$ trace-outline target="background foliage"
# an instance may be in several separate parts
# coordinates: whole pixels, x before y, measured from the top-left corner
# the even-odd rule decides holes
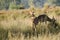
[[[45,4],[43,3],[47,3],[51,5],[54,4],[59,6],[60,4],[60,0],[33,0],[33,3],[32,1],[32,0],[28,1],[30,0],[0,0],[0,10],[3,9],[8,9],[12,6],[13,6],[17,9],[18,8],[21,6],[17,7],[17,5],[23,4],[21,5],[24,5],[25,8],[28,8],[30,6],[31,2],[34,4],[35,7],[41,7]],[[14,5],[15,5],[15,6],[14,6]]]

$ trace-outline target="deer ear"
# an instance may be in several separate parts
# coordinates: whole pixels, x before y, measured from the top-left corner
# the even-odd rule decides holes
[[[54,15],[52,19],[53,20],[55,21]]]

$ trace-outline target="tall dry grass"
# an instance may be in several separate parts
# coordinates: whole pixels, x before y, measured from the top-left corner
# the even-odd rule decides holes
[[[27,9],[19,10],[1,10],[0,13],[0,40],[60,40],[60,7],[56,6],[57,7],[50,6],[49,8],[47,4],[45,7],[41,9],[39,8],[34,8],[36,7]],[[49,22],[46,23],[48,24],[42,23],[40,24],[39,22],[37,26],[35,27],[37,27],[36,30],[35,34],[32,28],[33,26],[32,27],[33,22],[32,24],[33,21],[31,17],[32,15],[31,16],[30,12],[35,12],[35,16],[37,17],[37,16],[45,13],[45,14],[51,18],[54,16],[54,18],[55,18],[58,25],[55,29],[54,26],[55,25],[53,25]],[[38,38],[37,36],[38,34]],[[34,34],[36,35],[33,35]]]

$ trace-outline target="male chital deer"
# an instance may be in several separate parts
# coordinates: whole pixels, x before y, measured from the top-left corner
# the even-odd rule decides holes
[[[54,22],[56,21],[54,17],[52,19],[47,16],[46,14],[41,14],[43,15],[39,15],[39,16],[34,18],[33,23],[33,31],[36,32],[36,24],[37,26],[39,22],[42,23],[40,22],[45,22],[46,24],[47,21],[53,23],[53,26],[54,24],[56,28],[57,24],[57,23]]]
[[[35,26],[40,22],[47,22],[47,21],[51,22],[55,22],[55,19],[52,19],[47,16],[48,15],[43,14],[42,15],[38,15],[40,16],[34,18],[33,23]]]

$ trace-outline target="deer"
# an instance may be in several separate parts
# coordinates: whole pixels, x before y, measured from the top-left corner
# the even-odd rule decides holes
[[[50,22],[54,25],[55,25],[56,28],[57,24],[55,21],[56,21],[54,17],[52,19],[45,14],[41,14],[43,15],[39,15],[39,16],[34,18],[33,23],[33,31],[36,32],[36,24],[37,26],[39,22],[42,23],[40,22],[45,22],[46,24],[47,21]],[[37,34],[37,36],[38,36],[38,35]]]
[[[36,25],[40,22],[45,22],[46,24],[47,21],[51,22],[55,22],[55,19],[53,17],[52,19],[47,16],[46,14],[41,14],[43,15],[39,15],[39,16],[34,18],[33,23],[35,26],[36,28]]]

